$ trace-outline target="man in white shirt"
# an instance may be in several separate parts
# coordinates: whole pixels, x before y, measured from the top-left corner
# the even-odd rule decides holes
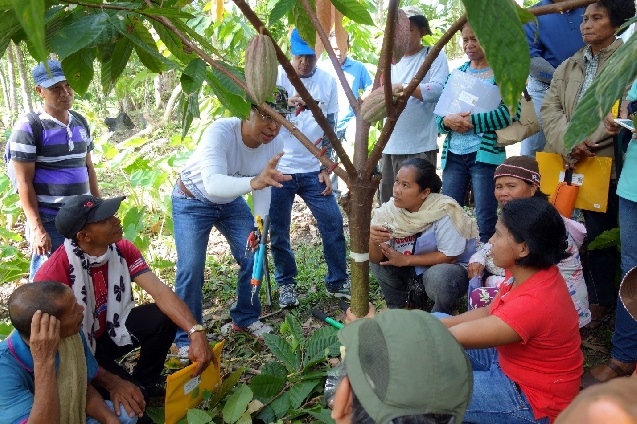
[[[291,176],[291,180],[282,182],[281,186],[272,189],[272,199],[270,208],[271,226],[271,246],[275,267],[275,279],[280,288],[279,305],[283,308],[297,307],[296,282],[297,268],[294,255],[290,243],[290,227],[292,206],[295,195],[299,195],[305,202],[316,219],[323,243],[323,251],[328,270],[325,280],[327,292],[336,297],[349,297],[349,285],[347,281],[345,237],[343,231],[343,220],[335,198],[332,194],[332,185],[327,171],[313,155],[286,129],[282,128],[277,140],[283,143],[285,154],[277,167],[283,174]],[[331,126],[335,126],[336,116],[339,111],[337,81],[333,76],[316,66],[317,60],[315,53],[300,36],[295,28],[291,36],[292,64],[304,85],[322,110]],[[289,118],[298,129],[311,140],[323,139],[323,145],[330,149],[329,142],[309,109],[305,109],[305,104],[294,88],[283,69],[279,67],[277,83],[293,94],[289,100],[289,104],[297,107],[297,113]]]
[[[383,151],[381,165],[382,179],[379,189],[381,204],[387,202],[392,196],[393,184],[401,162],[406,159],[415,157],[426,159],[436,166],[438,153],[436,120],[433,111],[435,106],[439,99],[449,71],[445,54],[441,51],[422,81],[413,92],[398,120],[386,146]],[[391,72],[392,90],[400,92],[408,85],[427,57],[431,48],[422,45],[422,37],[431,33],[428,21],[418,6],[409,6],[402,9],[407,15],[410,21],[410,33],[409,46],[405,54],[398,63],[392,65]]]

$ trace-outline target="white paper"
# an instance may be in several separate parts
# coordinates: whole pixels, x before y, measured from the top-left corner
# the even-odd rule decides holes
[[[488,112],[497,109],[502,101],[499,89],[496,85],[491,84],[490,80],[486,80],[478,78],[454,68],[451,72],[448,81],[434,110],[435,114],[443,117],[450,114],[463,112],[480,113]]]

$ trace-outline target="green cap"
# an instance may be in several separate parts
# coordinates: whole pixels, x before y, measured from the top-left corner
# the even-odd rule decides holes
[[[472,397],[473,375],[470,363],[462,347],[443,324],[435,317],[421,310],[390,310],[370,319],[359,319],[339,330],[338,336],[346,351],[344,360],[346,371],[353,391],[370,417],[377,423],[384,423],[401,416],[428,414],[443,414],[455,416],[458,423],[462,421],[467,407]]]

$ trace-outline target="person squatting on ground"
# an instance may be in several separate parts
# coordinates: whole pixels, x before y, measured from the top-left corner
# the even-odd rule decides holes
[[[47,281],[36,285],[26,284],[19,287],[12,293],[8,301],[8,308],[10,320],[15,329],[0,345],[0,423],[91,424],[134,424],[138,418],[136,414],[127,415],[123,405],[118,408],[118,417],[113,411],[113,402],[104,400],[93,384],[103,384],[107,372],[99,367],[81,331],[84,307],[78,304],[71,289],[59,282]]]
[[[537,161],[533,157],[525,156],[514,156],[507,159],[497,167],[494,175],[495,185],[495,196],[501,208],[509,201],[520,198],[537,197],[544,200],[548,200],[548,196],[541,192],[539,187],[541,178]],[[567,232],[567,238],[568,246],[566,250],[569,256],[561,260],[557,265],[569,291],[579,318],[579,328],[583,327],[590,322],[591,318],[588,301],[588,295],[579,254],[579,249],[582,244],[586,233],[583,225],[570,219],[563,217]],[[499,267],[494,264],[489,252],[492,246],[487,242],[470,258],[467,270],[470,278],[479,277],[482,281],[482,287],[478,287],[469,294],[469,304],[471,309],[488,305],[494,298],[500,286],[505,280],[505,269]]]
[[[277,171],[276,167],[283,154],[282,143],[276,137],[281,127],[271,116],[263,114],[253,106],[247,119],[221,118],[212,123],[203,134],[201,141],[182,170],[172,193],[174,232],[178,258],[175,291],[189,307],[199,324],[202,320],[202,291],[207,247],[211,230],[214,226],[227,240],[233,256],[239,265],[237,284],[237,300],[230,310],[233,328],[237,331],[246,331],[257,337],[272,331],[272,327],[260,321],[261,309],[258,291],[252,296],[250,280],[253,269],[253,253],[245,248],[247,240],[256,225],[254,216],[242,195],[253,192],[254,215],[266,216],[269,212],[272,186],[277,187],[290,178]],[[267,103],[278,112],[284,114],[289,113],[287,92],[278,86]],[[189,340],[186,332],[178,331],[175,343],[180,349],[188,347]]]
[[[437,139],[438,133],[435,120],[434,108],[441,95],[445,80],[449,72],[446,55],[442,50],[433,62],[430,69],[408,99],[406,107],[400,115],[393,131],[383,151],[381,162],[382,181],[379,187],[379,203],[386,203],[392,195],[394,181],[402,161],[409,158],[423,158],[436,165],[438,152]],[[410,33],[407,51],[398,63],[391,65],[392,92],[399,95],[411,81],[429,54],[431,48],[422,44],[422,37],[432,34],[428,21],[419,6],[409,6],[402,9],[410,20]]]
[[[197,322],[184,302],[150,270],[140,252],[132,243],[123,238],[123,229],[116,213],[124,196],[105,200],[89,195],[71,197],[56,215],[56,228],[65,238],[64,244],[53,253],[36,274],[34,282],[54,280],[71,287],[78,303],[86,309],[81,326],[88,345],[100,366],[112,374],[101,395],[111,399],[116,406],[121,401],[129,412],[142,413],[150,397],[163,391],[163,380],[161,373],[177,327],[187,332],[192,341],[187,355],[197,366],[194,374],[199,375],[214,358],[204,330]],[[131,375],[116,360],[138,347],[140,348],[139,359]],[[135,307],[131,285],[134,282],[156,301]]]
[[[461,112],[436,117],[438,131],[442,134],[447,134],[443,146],[441,165],[443,172],[443,193],[455,199],[461,206],[465,205],[470,182],[475,202],[475,209],[481,242],[485,244],[494,233],[497,219],[497,202],[493,194],[494,190],[493,174],[497,166],[503,162],[506,156],[504,147],[497,146],[497,137],[495,131],[502,128],[519,119],[519,109],[512,118],[505,104],[501,101],[498,108],[484,113]],[[470,61],[463,64],[458,69],[480,80],[485,84],[492,85],[496,84],[495,77],[482,48],[469,24],[465,24],[461,30],[463,49]]]
[[[41,264],[64,242],[64,236],[57,232],[54,221],[58,211],[70,196],[81,194],[92,194],[99,197],[97,178],[91,158],[91,152],[94,147],[85,118],[76,112],[70,112],[73,102],[74,91],[68,84],[59,61],[48,60],[49,74],[43,63],[39,63],[31,72],[36,86],[35,90],[43,101],[43,109],[22,116],[15,125],[8,141],[12,166],[15,172],[16,183],[20,201],[26,217],[26,235],[32,255],[28,281],[32,281]]]
[[[566,256],[567,236],[563,219],[554,207],[545,200],[532,197],[507,202],[496,225],[496,233],[491,238],[491,254],[495,265],[506,269],[506,281],[491,304],[453,317],[449,316],[440,319],[466,349],[473,368],[474,381],[472,401],[467,409],[464,422],[492,424],[505,423],[510,424],[534,422],[549,423],[578,395],[583,363],[577,314],[563,278],[555,265]]]
[[[298,305],[296,276],[298,272],[295,256],[290,243],[290,228],[293,202],[296,194],[303,199],[316,220],[323,246],[323,253],[328,270],[324,281],[327,292],[333,296],[349,298],[349,286],[346,265],[346,242],[343,229],[343,219],[335,198],[332,194],[332,184],[326,168],[287,129],[283,128],[275,141],[283,144],[284,155],[279,163],[278,169],[289,178],[272,190],[272,201],[270,207],[271,227],[271,248],[274,264],[274,275],[280,291],[279,304],[282,308],[289,308]],[[290,45],[292,64],[304,85],[321,109],[333,129],[339,109],[337,83],[336,79],[326,71],[316,66],[317,58],[314,51],[300,36],[296,28],[291,32]],[[296,113],[290,116],[291,122],[311,141],[322,139],[322,146],[326,147],[328,156],[331,146],[326,135],[291,83],[283,68],[279,65],[277,83],[294,95],[289,98],[289,105],[296,108]]]
[[[527,90],[532,99],[540,126],[542,122],[540,109],[556,68],[565,60],[571,56],[584,45],[579,28],[585,8],[581,8],[566,10],[560,12],[537,16],[536,20],[532,20],[523,26],[525,31],[530,52],[530,73],[527,85]],[[520,154],[535,157],[536,152],[542,152],[547,141],[542,130],[522,141],[520,145]],[[541,0],[532,7],[549,5],[560,2],[565,0]]]
[[[580,28],[585,46],[560,65],[555,72],[541,109],[541,113],[546,141],[545,151],[558,153],[563,156],[565,167],[576,168],[577,162],[585,158],[597,156],[614,158],[608,190],[608,206],[606,212],[581,210],[584,217],[588,240],[593,240],[603,232],[617,227],[618,205],[614,135],[609,133],[600,118],[596,131],[569,151],[565,149],[564,138],[576,106],[596,77],[623,43],[622,39],[616,38],[616,33],[624,22],[635,15],[635,4],[633,0],[604,0],[591,4],[586,8]],[[595,327],[601,325],[616,302],[615,273],[615,266],[608,265],[617,263],[619,255],[615,246],[587,251],[583,260],[592,316],[590,326]]]
[[[476,224],[453,199],[439,193],[442,184],[433,164],[422,158],[414,158],[403,161],[394,185],[394,197],[374,210],[371,222],[369,247],[371,272],[378,281],[389,308],[405,308],[407,304],[410,281],[414,278],[422,278],[426,295],[435,302],[432,311],[450,313],[457,299],[465,295],[467,291],[467,274],[466,265],[471,254],[475,252],[477,232]]]
[[[342,347],[342,362],[326,382],[326,387],[336,385],[335,392],[326,390],[326,402],[332,409],[331,417],[339,424],[371,424],[376,423],[399,424],[444,424],[461,423],[472,393],[472,375],[470,365],[463,349],[444,326],[433,316],[423,311],[389,310],[374,317],[359,319],[346,325],[338,334]]]

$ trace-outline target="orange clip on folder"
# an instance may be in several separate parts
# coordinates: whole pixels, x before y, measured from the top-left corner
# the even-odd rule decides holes
[[[608,203],[608,193],[612,164],[612,158],[598,156],[585,158],[577,162],[572,178],[573,184],[580,186],[575,203],[575,208],[599,212],[606,212]],[[543,193],[550,194],[554,192],[559,182],[564,181],[564,169],[562,156],[554,153],[538,152],[536,156],[541,176],[541,183],[540,188]]]
[[[216,360],[216,367],[212,362],[208,367],[200,376],[193,378],[192,374],[195,368],[195,364],[190,365],[168,376],[166,382],[165,415],[165,424],[175,424],[187,414],[188,409],[192,409],[201,403],[204,391],[215,391],[221,386],[220,366],[221,352],[224,342],[223,340],[214,346],[213,353]]]

